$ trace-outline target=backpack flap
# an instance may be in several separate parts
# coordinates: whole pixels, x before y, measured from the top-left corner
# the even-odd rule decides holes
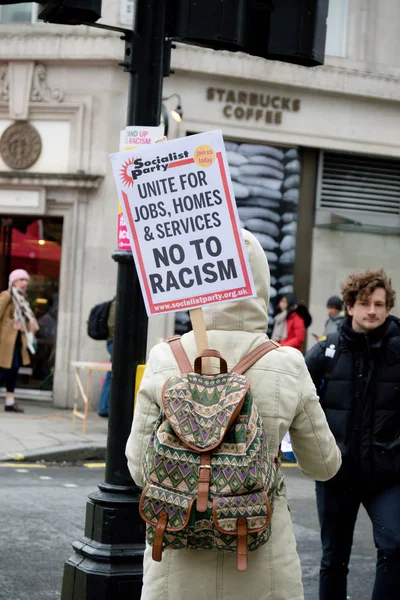
[[[141,497],[139,507],[139,512],[144,521],[152,526],[153,544],[153,550],[152,557],[154,561],[161,562],[164,532],[177,532],[186,528],[190,519],[192,507],[195,499],[171,490],[166,490],[154,484],[148,484],[144,490]]]
[[[170,378],[164,385],[162,399],[164,414],[175,433],[187,446],[200,453],[213,451],[222,441],[226,433],[239,414],[249,387],[249,382],[245,376],[233,373],[225,373],[218,375],[204,375],[193,373],[185,373]]]
[[[272,512],[266,491],[259,491],[245,495],[216,497],[213,501],[213,512],[214,522],[217,528],[221,533],[229,535],[237,535],[237,523],[239,518],[246,514],[248,525],[248,533],[255,533],[260,532],[267,528],[271,519]]]

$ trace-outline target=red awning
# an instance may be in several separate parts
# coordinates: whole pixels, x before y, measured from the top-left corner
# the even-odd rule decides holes
[[[60,261],[61,257],[61,246],[55,242],[45,240],[44,244],[40,244],[38,238],[34,238],[30,233],[23,234],[18,229],[12,228],[11,257],[16,257],[39,261],[43,260]]]

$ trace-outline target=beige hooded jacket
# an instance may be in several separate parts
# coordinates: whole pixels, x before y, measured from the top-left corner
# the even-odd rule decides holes
[[[249,554],[247,572],[238,572],[236,566],[236,553],[201,550],[164,550],[161,562],[154,562],[151,557],[151,548],[146,547],[144,559],[144,579],[142,600],[272,600],[303,600],[300,564],[283,485],[274,505],[271,538],[265,545]],[[262,418],[269,442],[272,458],[277,455],[280,444],[286,432],[290,432],[292,444],[300,468],[307,477],[322,481],[334,477],[341,464],[341,455],[329,428],[301,353],[289,347],[283,347],[268,353],[246,372],[251,382],[251,391]],[[243,234],[258,297],[203,308],[208,334],[209,348],[218,349],[231,368],[252,350],[267,340],[269,288],[269,268],[263,251],[255,236],[244,230]],[[143,487],[142,466],[143,456],[160,411],[162,387],[166,379],[177,374],[178,368],[168,344],[164,342],[155,346],[151,351],[137,399],[132,430],[126,450],[130,472],[136,483]],[[192,364],[196,356],[196,350],[193,331],[182,336],[182,343]],[[215,369],[220,366],[216,360]]]

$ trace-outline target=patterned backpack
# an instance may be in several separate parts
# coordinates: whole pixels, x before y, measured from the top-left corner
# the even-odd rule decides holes
[[[227,372],[227,363],[216,350],[205,350],[195,361],[193,370],[179,338],[176,336],[167,340],[182,372],[165,381],[162,397],[163,407],[144,457],[143,468],[146,485],[140,500],[140,514],[147,524],[147,541],[153,547],[152,556],[154,561],[161,561],[163,548],[214,549],[237,552],[237,567],[239,571],[247,571],[247,552],[257,549],[269,540],[271,529],[270,524],[276,487],[276,466],[279,459],[271,460],[263,425],[249,389],[249,381],[243,373],[265,354],[279,346],[273,342],[266,342],[246,356],[231,372]],[[201,358],[210,356],[220,358],[221,372],[216,375],[201,374]]]

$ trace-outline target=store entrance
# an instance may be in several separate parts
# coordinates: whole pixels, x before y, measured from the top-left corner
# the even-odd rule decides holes
[[[62,240],[63,219],[56,217],[31,217],[15,215],[0,215],[0,276],[1,290],[7,290],[10,271],[21,268],[25,269],[31,277],[28,288],[28,298],[41,329],[37,333],[37,351],[31,358],[31,367],[21,367],[18,375],[17,388],[24,390],[28,398],[30,389],[34,395],[44,392],[46,397],[52,391],[55,362],[59,284]]]

